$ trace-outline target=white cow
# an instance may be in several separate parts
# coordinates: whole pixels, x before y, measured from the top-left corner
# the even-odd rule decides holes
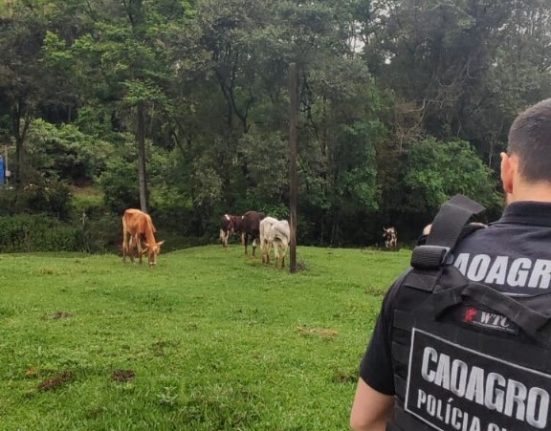
[[[271,226],[267,236],[268,248],[268,257],[269,255],[269,250],[272,246],[274,249],[274,254],[276,261],[276,267],[278,267],[281,258],[281,268],[283,268],[286,254],[289,245],[290,237],[290,228],[289,224],[287,220],[279,220]]]
[[[271,246],[268,242],[268,234],[271,228],[274,224],[278,222],[278,220],[272,217],[268,216],[260,220],[259,231],[260,247],[261,251],[262,263],[269,263],[270,247]]]

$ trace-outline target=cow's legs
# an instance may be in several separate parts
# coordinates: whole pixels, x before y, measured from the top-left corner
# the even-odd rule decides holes
[[[255,256],[255,252],[257,245],[257,241],[256,237],[253,236],[252,249],[252,255]]]
[[[131,262],[134,263],[134,259],[136,256],[135,257],[137,246],[139,251],[139,241],[138,236],[134,235],[130,237],[129,246],[129,254]]]
[[[265,249],[266,257],[266,263],[269,264],[270,264],[270,259],[271,243],[268,241],[266,241],[266,246],[265,244],[266,251]]]
[[[244,233],[242,237],[243,239],[243,243],[245,250],[245,255],[248,255],[248,234]]]
[[[128,252],[128,243],[127,230],[125,220],[123,216],[122,221],[122,226],[123,236],[122,247],[123,263],[127,262],[126,261],[126,257]]]
[[[267,263],[268,265],[270,262],[270,256],[272,247],[272,243],[271,241],[267,241],[266,245],[266,249]]]
[[[222,229],[220,229],[219,237],[222,244],[225,249],[227,247],[226,236],[225,231]]]
[[[139,258],[139,263],[142,264],[143,262],[144,247],[143,249],[142,247],[142,243],[141,239],[139,235],[136,235],[135,239],[137,244],[137,251]]]
[[[226,248],[228,247],[228,243],[230,235],[230,231],[226,231],[223,238],[223,244],[224,248]]]
[[[123,263],[126,263],[126,259],[127,253],[128,252],[127,247],[128,247],[125,241],[125,234],[123,231],[123,240],[121,248],[122,248],[122,255]]]
[[[277,240],[276,239],[273,243],[274,256],[275,262],[275,267],[277,268],[279,265],[279,245]]]
[[[261,240],[260,244],[261,260],[263,264],[266,263],[266,242],[263,240]]]

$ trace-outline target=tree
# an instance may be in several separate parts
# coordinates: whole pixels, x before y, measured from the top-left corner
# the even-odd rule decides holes
[[[44,16],[36,9],[22,2],[18,2],[10,7],[8,15],[0,16],[0,49],[2,53],[2,59],[0,65],[0,99],[1,103],[0,114],[10,119],[4,123],[4,133],[13,139],[15,146],[15,160],[14,179],[17,187],[23,186],[25,177],[25,144],[29,128],[41,97],[43,78],[40,68],[40,58],[42,42],[45,30]]]
[[[458,140],[445,142],[439,141],[433,138],[427,138],[413,145],[408,155],[407,169],[402,182],[408,192],[404,195],[409,212],[429,214],[435,212],[449,197],[459,193],[469,196],[476,196],[478,201],[488,208],[492,209],[499,204],[495,181],[492,178],[492,172],[479,158],[467,142]]]

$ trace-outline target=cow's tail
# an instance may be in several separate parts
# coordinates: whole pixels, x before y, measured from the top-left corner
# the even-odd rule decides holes
[[[122,247],[123,258],[125,258],[128,252],[127,225],[125,215],[123,215],[122,220],[122,230],[123,234]]]

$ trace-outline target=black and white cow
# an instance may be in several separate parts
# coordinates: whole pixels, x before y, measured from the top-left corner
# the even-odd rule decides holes
[[[224,248],[228,247],[228,243],[229,237],[233,234],[242,234],[242,217],[236,215],[224,214],[220,220],[220,240]]]
[[[382,236],[385,240],[385,248],[390,249],[396,249],[397,247],[397,232],[396,228],[391,226],[387,228],[383,228],[383,234]]]

